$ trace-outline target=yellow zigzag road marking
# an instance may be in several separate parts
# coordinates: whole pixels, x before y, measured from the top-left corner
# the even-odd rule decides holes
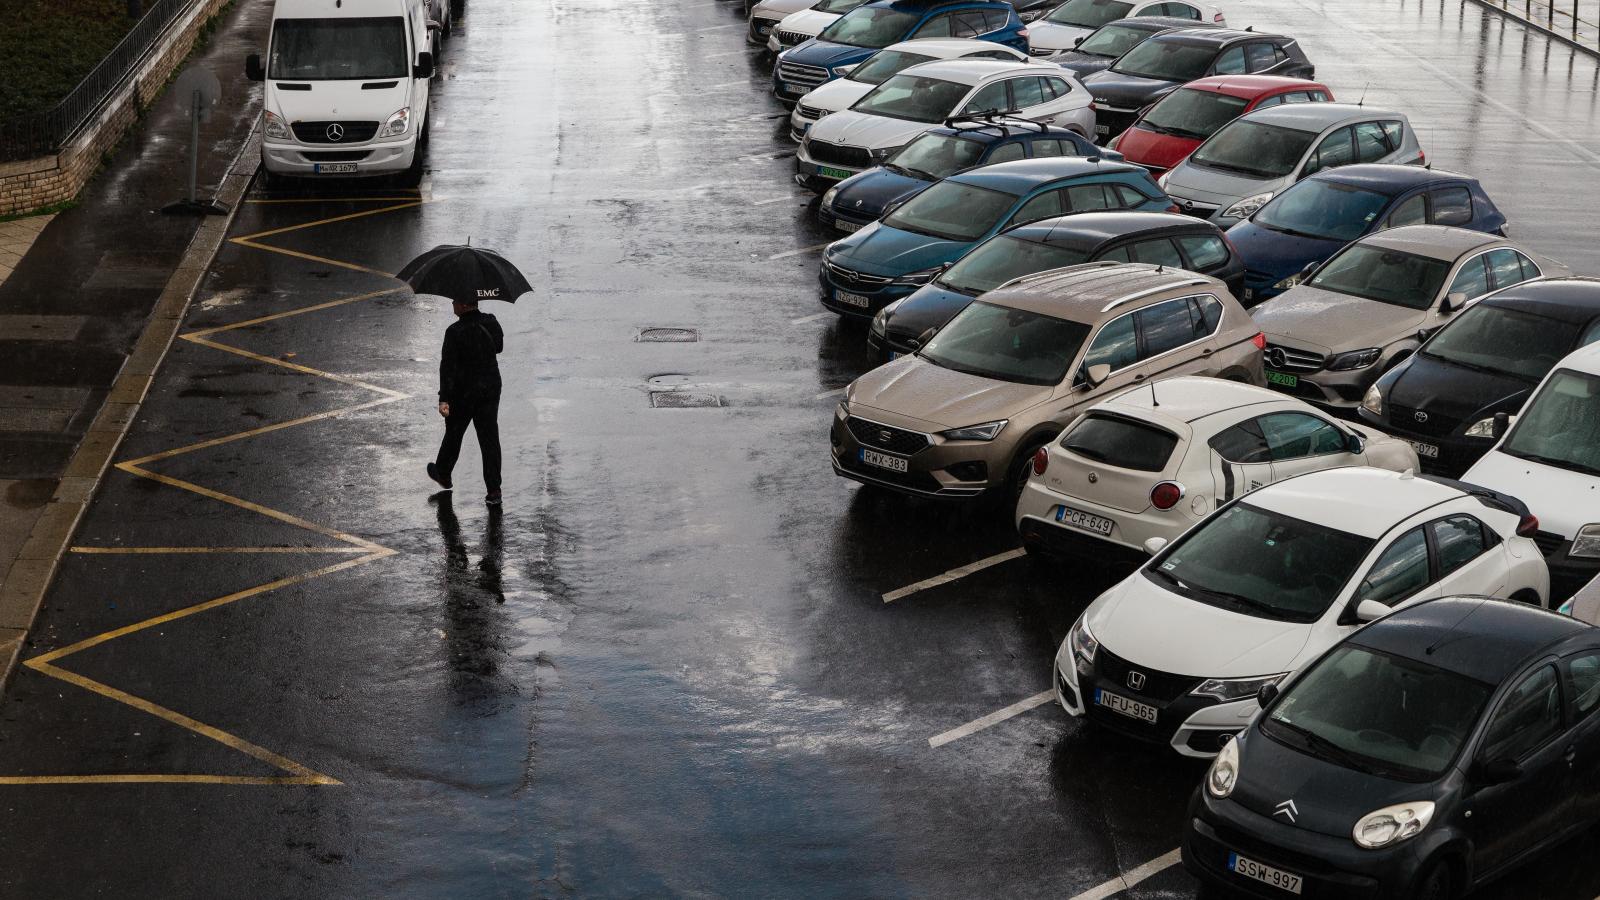
[[[103,633],[24,661],[29,668],[124,704],[218,742],[286,772],[280,776],[242,776],[199,774],[137,774],[0,776],[0,785],[172,783],[248,785],[338,785],[339,781],[253,743],[188,716],[55,665],[68,656],[146,629],[173,622],[254,596],[376,561],[398,552],[361,538],[290,514],[145,468],[148,464],[243,439],[408,399],[410,395],[353,378],[262,355],[210,339],[211,335],[401,292],[405,289],[394,287],[180,335],[186,341],[264,363],[379,393],[379,399],[243,431],[118,463],[118,470],[229,504],[345,544],[333,547],[71,547],[74,553],[99,554],[292,553],[360,554],[353,558],[237,591]],[[426,201],[417,200],[372,210],[327,218],[231,239],[234,244],[384,276],[375,269],[258,243],[258,238],[415,207]]]

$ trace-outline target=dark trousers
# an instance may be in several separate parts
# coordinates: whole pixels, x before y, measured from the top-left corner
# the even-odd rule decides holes
[[[483,460],[483,471],[486,488],[491,492],[498,491],[501,485],[501,451],[497,422],[499,394],[450,403],[450,414],[445,418],[446,432],[435,463],[442,474],[448,480],[459,456],[463,439],[469,424],[475,429]]]

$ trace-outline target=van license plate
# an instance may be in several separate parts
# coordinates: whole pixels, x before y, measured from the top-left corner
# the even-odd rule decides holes
[[[835,297],[836,301],[842,304],[865,308],[870,308],[870,299],[864,296],[848,292],[835,290]]]
[[[908,472],[908,460],[862,448],[860,452],[860,459],[863,463],[901,473]]]
[[[1406,442],[1416,451],[1419,456],[1431,459],[1438,459],[1440,452],[1440,448],[1436,445],[1417,441],[1407,440]]]
[[[1114,526],[1113,520],[1064,506],[1056,506],[1055,516],[1056,522],[1104,536],[1109,536]]]
[[[820,165],[817,168],[817,174],[822,177],[837,179],[842,180],[852,177],[855,173],[848,170]]]
[[[1235,873],[1273,886],[1296,895],[1301,894],[1302,877],[1243,857],[1236,853],[1229,853],[1228,862],[1228,869]]]
[[[1094,695],[1094,701],[1096,705],[1128,717],[1141,720],[1152,724],[1156,723],[1158,711],[1156,707],[1096,688]]]
[[[343,174],[354,173],[358,171],[358,166],[354,163],[319,163],[314,165],[314,174]]]
[[[1287,388],[1295,388],[1298,384],[1298,377],[1290,374],[1275,372],[1269,370],[1265,372],[1265,378],[1269,385],[1275,385]]]

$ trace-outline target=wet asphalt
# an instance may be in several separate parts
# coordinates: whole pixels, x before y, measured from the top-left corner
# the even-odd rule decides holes
[[[739,3],[470,0],[437,82],[428,176],[419,195],[364,183],[252,196],[210,274],[134,428],[82,528],[0,710],[0,897],[1075,896],[1175,848],[1200,765],[1071,722],[1049,703],[937,748],[928,739],[1048,689],[1052,653],[1072,620],[1117,574],[1010,561],[886,604],[882,594],[1016,547],[1006,516],[866,495],[831,474],[825,437],[835,391],[866,368],[863,333],[817,315],[813,248],[831,238],[812,221],[811,196],[792,186],[783,112],[764,90],[770,59],[745,45]],[[1338,94],[1408,111],[1435,163],[1479,175],[1522,239],[1582,272],[1600,272],[1590,223],[1599,161],[1596,62],[1454,2],[1232,3],[1229,22],[1295,33]],[[520,262],[536,291],[494,311],[507,330],[501,428],[507,458],[504,512],[485,509],[471,437],[451,496],[433,494],[421,470],[443,430],[433,409],[439,339],[451,313],[384,276],[429,246],[471,238]],[[1551,852],[1482,897],[1592,898],[1600,888],[1588,837]],[[1171,866],[1116,897],[1191,897],[1193,882]],[[656,327],[694,330],[695,341],[640,341]]]

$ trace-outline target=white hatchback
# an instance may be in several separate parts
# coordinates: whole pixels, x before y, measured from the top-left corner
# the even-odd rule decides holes
[[[1550,577],[1538,548],[1528,536],[1538,525],[1519,500],[1460,483],[1362,466],[1315,472],[1272,484],[1228,505],[1163,549],[1140,569],[1098,597],[1072,627],[1054,660],[1056,699],[1067,712],[1143,740],[1167,744],[1185,756],[1210,757],[1257,713],[1260,688],[1283,680],[1368,621],[1425,599],[1461,593],[1504,597],[1544,606]]]
[[[1028,40],[1030,53],[1035,56],[1048,56],[1076,48],[1076,44],[1102,26],[1121,19],[1138,16],[1162,16],[1221,26],[1226,24],[1223,13],[1214,6],[1188,0],[1068,0],[1028,25]]]
[[[1218,507],[1246,493],[1291,476],[1333,467],[1370,465],[1398,472],[1420,468],[1415,451],[1406,442],[1343,423],[1299,400],[1254,385],[1186,375],[1130,390],[1096,404],[1039,452],[1016,509],[1017,526],[1027,549],[1081,549],[1096,557],[1115,546],[1143,556],[1146,542],[1154,538],[1170,541]]]
[[[772,53],[780,53],[813,38],[846,13],[863,4],[867,0],[820,0],[816,4],[785,16],[770,32],[766,46]]]

